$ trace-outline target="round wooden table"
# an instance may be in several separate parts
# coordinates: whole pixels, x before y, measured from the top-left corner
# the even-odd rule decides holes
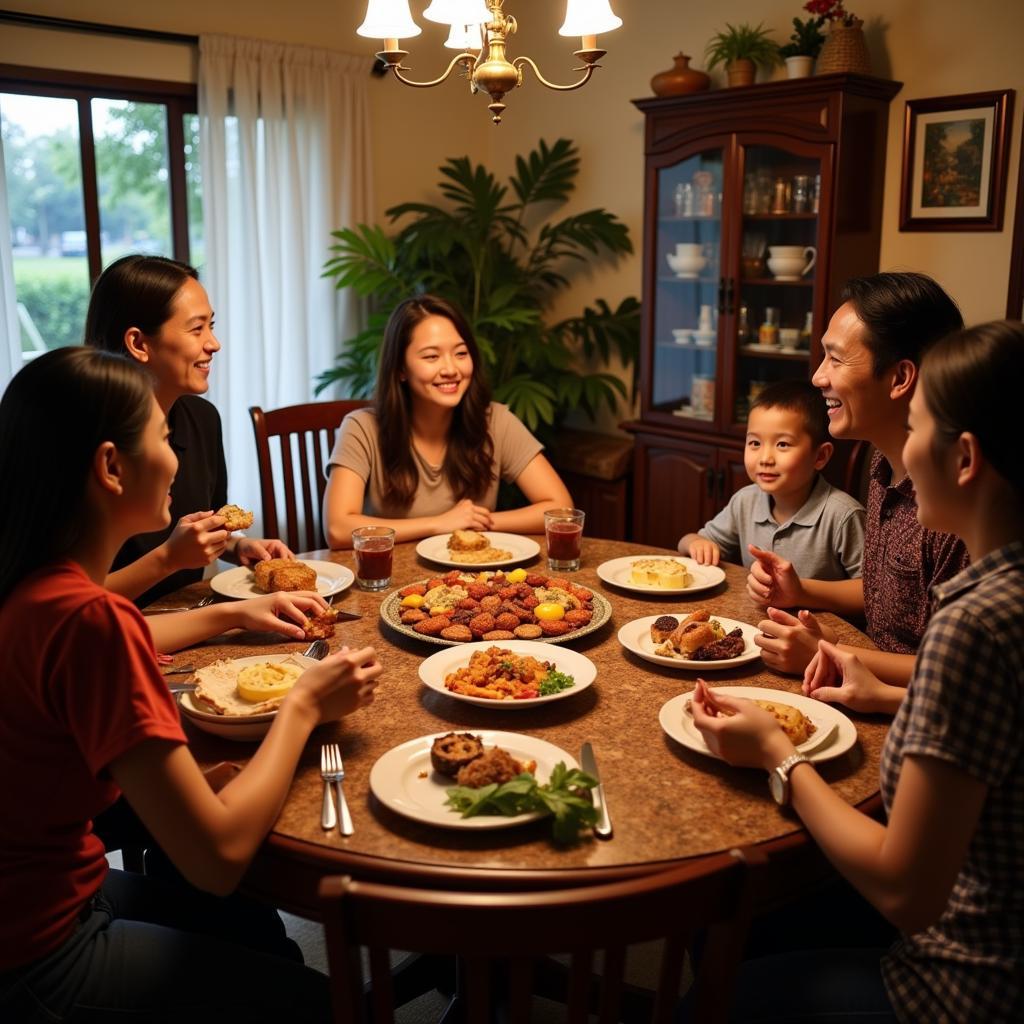
[[[507,711],[474,706],[425,688],[416,674],[420,662],[440,648],[398,634],[378,617],[384,593],[365,593],[354,586],[336,598],[336,607],[362,614],[360,621],[339,623],[330,647],[375,645],[385,669],[373,705],[340,723],[320,728],[312,736],[279,819],[247,877],[246,889],[292,912],[317,918],[316,884],[325,873],[338,873],[414,885],[493,890],[587,884],[660,869],[680,860],[749,844],[762,844],[778,869],[773,888],[803,872],[800,859],[820,864],[816,851],[794,814],[780,810],[770,798],[763,772],[736,768],[684,748],[663,733],[657,716],[664,701],[692,688],[697,672],[663,668],[633,656],[617,642],[618,627],[634,618],[706,607],[720,615],[756,624],[764,615],[745,593],[746,570],[725,564],[726,583],[689,597],[644,595],[604,585],[595,572],[601,561],[655,550],[608,539],[583,539],[583,567],[571,578],[605,596],[612,605],[612,620],[595,633],[570,644],[597,665],[596,683],[578,694],[537,709]],[[449,730],[503,729],[546,739],[576,757],[584,740],[593,743],[615,832],[606,842],[585,834],[577,845],[565,849],[552,844],[547,821],[515,828],[472,832],[424,825],[398,815],[372,797],[368,783],[371,767],[382,754],[406,740]],[[859,743],[847,753],[818,768],[843,799],[872,811],[877,805],[879,756],[889,720],[853,714]],[[350,838],[321,830],[320,742],[340,741],[346,772],[345,789],[356,830]],[[175,663],[205,664],[215,659],[302,648],[267,634],[231,633],[176,655]],[[759,660],[706,676],[713,683],[758,685],[799,692],[799,681],[771,672]],[[223,760],[243,764],[254,747],[211,737],[185,722],[197,758],[204,767]],[[395,548],[393,586],[398,587],[448,571],[419,559],[411,542]],[[872,646],[865,636],[840,618],[825,616],[843,641]],[[352,552],[316,552],[306,556],[354,566]],[[177,594],[183,604],[209,589],[203,582]],[[542,545],[537,571],[546,571]]]

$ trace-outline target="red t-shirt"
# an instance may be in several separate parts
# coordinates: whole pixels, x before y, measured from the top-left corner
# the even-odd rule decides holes
[[[120,793],[107,771],[109,764],[144,740],[155,738],[178,744],[186,742],[174,702],[158,669],[153,641],[145,620],[131,602],[96,585],[76,563],[65,561],[40,569],[21,582],[0,606],[0,647],[4,662],[0,680],[0,778],[4,785],[0,839],[0,972],[34,960],[57,948],[70,933],[86,901],[99,889],[107,871],[104,846],[92,832],[92,818],[113,803]]]

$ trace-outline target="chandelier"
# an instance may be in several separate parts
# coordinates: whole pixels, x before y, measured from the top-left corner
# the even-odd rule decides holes
[[[622,21],[611,11],[610,0],[568,0],[565,20],[559,31],[560,36],[581,36],[581,48],[573,53],[583,65],[573,70],[583,73],[577,81],[562,85],[546,80],[533,60],[523,55],[510,61],[506,56],[507,39],[517,30],[516,19],[503,11],[504,0],[432,0],[422,16],[427,20],[452,26],[445,47],[460,50],[439,78],[421,82],[411,80],[402,73],[411,70],[401,63],[409,52],[399,49],[399,40],[420,34],[421,30],[411,17],[408,0],[369,0],[365,19],[357,31],[359,35],[383,40],[383,49],[376,54],[403,84],[421,88],[431,87],[446,81],[458,67],[469,80],[471,93],[484,92],[492,101],[488,106],[495,124],[499,124],[506,105],[502,99],[510,90],[523,84],[525,67],[529,66],[543,86],[558,91],[571,91],[587,83],[607,51],[597,48],[596,35],[620,27]]]

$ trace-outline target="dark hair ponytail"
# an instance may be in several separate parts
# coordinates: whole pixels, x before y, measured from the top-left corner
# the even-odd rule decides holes
[[[125,352],[124,337],[128,329],[135,328],[152,337],[171,316],[174,297],[189,278],[198,279],[198,272],[189,265],[164,257],[135,254],[123,257],[110,264],[97,279],[90,300],[85,324],[84,344],[118,354]]]
[[[89,527],[83,508],[84,490],[94,455],[101,442],[110,441],[125,453],[137,452],[151,412],[151,385],[148,375],[129,358],[87,348],[72,347],[46,352],[22,368],[10,382],[0,402],[0,516],[0,601],[4,600],[14,586],[35,568],[67,555]]]
[[[975,436],[986,459],[1020,496],[1024,499],[1024,462],[1020,454],[1020,422],[1016,404],[1024,390],[1024,322],[1001,320],[986,323],[955,333],[938,342],[925,356],[921,370],[921,384],[928,409],[935,421],[937,433],[951,442],[967,431]]]

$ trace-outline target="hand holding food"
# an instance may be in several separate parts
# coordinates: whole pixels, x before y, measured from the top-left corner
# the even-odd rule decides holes
[[[759,604],[781,607],[795,607],[806,603],[800,578],[789,561],[772,552],[760,549],[753,545],[748,545],[748,549],[755,559],[751,566],[747,581],[747,590],[750,597]]]
[[[795,745],[783,730],[776,715],[753,701],[729,697],[712,690],[703,679],[698,679],[693,695],[692,710],[694,723],[712,752],[732,765],[762,768],[768,772],[795,751]]]
[[[252,526],[254,519],[253,513],[233,504],[226,504],[217,510],[216,514],[224,519],[224,528],[230,532],[246,529]]]
[[[321,614],[327,609],[327,604],[320,595],[310,592],[300,593],[277,593],[261,598],[254,598],[237,602],[237,626],[256,631],[276,632],[294,640],[304,640],[304,625],[308,617]]]
[[[282,541],[275,539],[260,539],[245,537],[237,538],[234,552],[239,564],[247,567],[268,559],[294,560],[294,555]]]
[[[355,651],[345,648],[319,662],[304,672],[293,689],[294,699],[311,700],[318,711],[318,724],[336,720],[372,703],[377,682],[383,670],[372,645]]]
[[[798,617],[770,606],[767,610],[768,618],[757,624],[761,634],[754,638],[754,643],[762,649],[762,657],[765,663],[776,671],[793,674],[802,674],[810,661],[817,653],[819,640],[825,637],[824,629],[810,611],[801,611]]]
[[[209,511],[199,511],[181,517],[165,543],[166,557],[170,571],[201,568],[211,563],[222,554],[227,544],[229,536],[219,515]]]
[[[452,509],[437,518],[436,527],[438,533],[447,533],[459,530],[468,530],[483,531],[491,529],[491,512],[485,507],[474,504],[471,499],[467,498],[457,503]]]

